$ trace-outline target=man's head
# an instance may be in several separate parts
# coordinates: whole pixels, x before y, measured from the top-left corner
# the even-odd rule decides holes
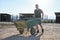
[[[40,8],[39,7],[38,4],[35,5],[36,9]]]

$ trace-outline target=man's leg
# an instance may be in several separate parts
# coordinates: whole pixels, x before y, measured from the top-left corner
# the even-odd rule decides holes
[[[41,23],[41,18],[39,21],[39,25],[42,30],[42,33],[44,33],[44,29]]]
[[[42,34],[41,35],[44,33],[44,29],[42,25],[40,24],[39,24],[42,30]]]
[[[40,25],[41,29],[43,29],[43,27],[40,22],[39,27]]]
[[[38,30],[35,32],[39,33],[40,26],[39,28],[38,24],[36,28]]]
[[[42,36],[44,32],[44,30],[41,24],[40,23],[37,27],[37,35],[35,36]]]

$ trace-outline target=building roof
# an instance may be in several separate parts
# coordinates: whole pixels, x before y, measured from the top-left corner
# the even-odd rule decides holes
[[[22,14],[35,14],[33,13],[19,13]]]
[[[34,13],[19,13],[20,16],[25,15],[34,15]]]
[[[4,13],[0,13],[0,15],[9,15],[11,14]]]
[[[60,15],[60,12],[55,12],[56,15]]]

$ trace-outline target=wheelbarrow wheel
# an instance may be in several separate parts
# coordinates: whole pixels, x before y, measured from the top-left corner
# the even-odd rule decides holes
[[[20,34],[23,34],[24,30],[24,28],[20,28],[20,31],[19,29]]]
[[[32,27],[30,31],[31,35],[35,35],[36,30],[33,28]]]

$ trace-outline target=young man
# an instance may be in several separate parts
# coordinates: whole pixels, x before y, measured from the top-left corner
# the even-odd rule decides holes
[[[41,9],[40,10],[38,4],[35,5],[36,9],[34,10],[34,13],[35,13],[35,18],[39,19],[39,25],[41,27],[42,30],[42,34],[44,32],[44,30],[41,24],[41,14],[42,14],[42,19],[44,15],[43,11]],[[38,29],[37,33],[39,32],[39,27],[36,28]],[[39,18],[40,18],[40,19]]]

